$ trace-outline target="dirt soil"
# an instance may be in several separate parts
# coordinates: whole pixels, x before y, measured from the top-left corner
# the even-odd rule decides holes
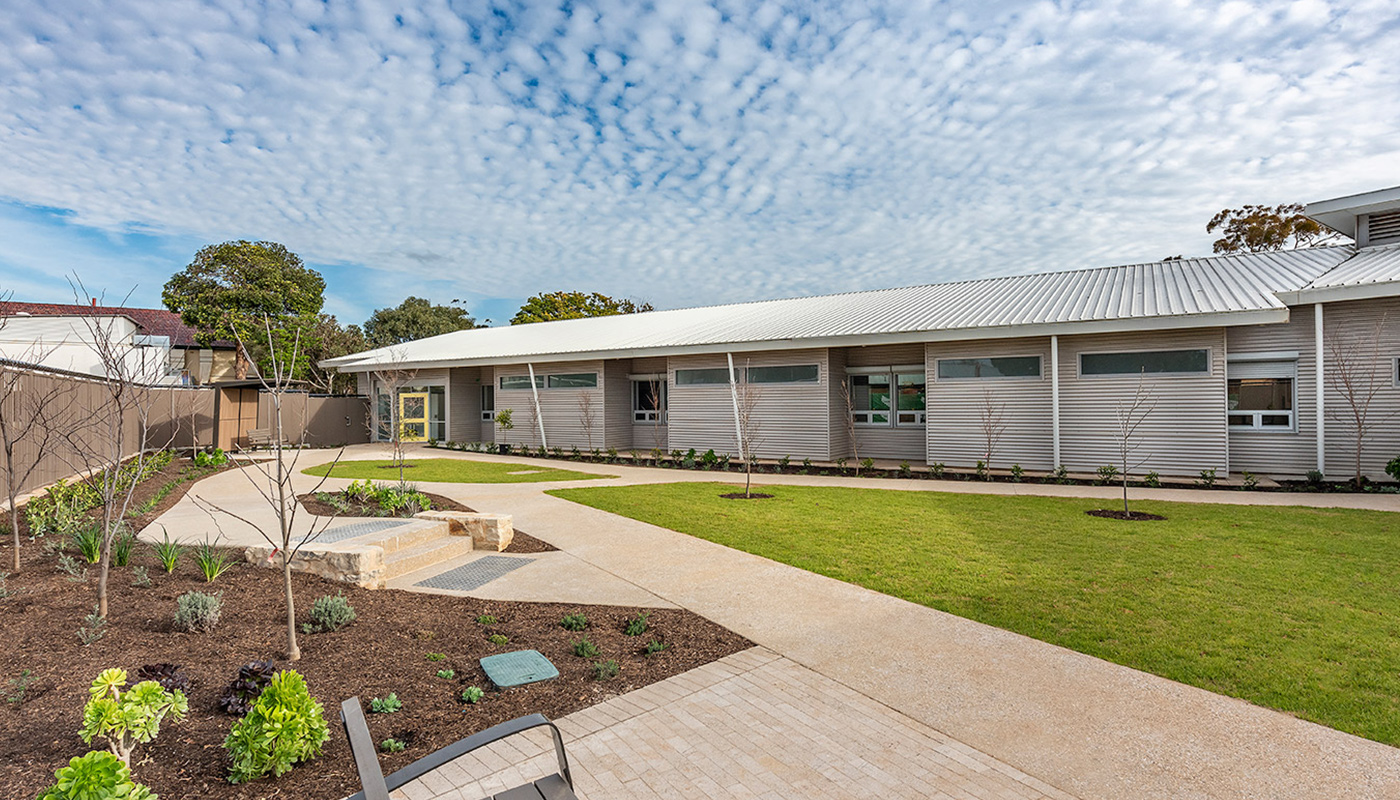
[[[1124,511],[1115,509],[1095,509],[1084,512],[1091,516],[1129,521],[1158,521],[1165,520],[1166,517],[1154,514],[1143,512],[1131,512],[1125,513]]]
[[[359,783],[338,715],[339,702],[353,695],[367,701],[395,692],[405,706],[394,714],[366,714],[375,742],[410,731],[413,743],[402,753],[380,755],[386,774],[454,741],[508,719],[537,711],[553,719],[744,649],[749,641],[688,611],[651,609],[649,633],[629,638],[621,630],[639,609],[488,601],[343,586],[309,575],[292,576],[299,618],[304,621],[315,597],[342,591],[356,609],[358,621],[338,632],[299,636],[304,657],[292,666],[285,663],[286,633],[279,572],[240,563],[211,585],[205,583],[187,554],[173,575],[165,574],[145,547],[132,562],[147,568],[153,587],[134,588],[131,567],[113,569],[110,620],[100,641],[83,647],[76,632],[94,603],[95,578],[79,584],[56,570],[56,557],[42,555],[39,545],[25,544],[23,573],[8,577],[9,598],[0,599],[0,695],[11,701],[0,704],[0,783],[5,797],[30,798],[51,783],[54,770],[90,749],[77,735],[89,683],[104,668],[119,666],[133,673],[144,664],[174,662],[192,679],[189,719],[163,726],[157,741],[137,749],[133,777],[166,798],[287,798],[333,800],[358,791]],[[220,745],[235,719],[216,710],[216,699],[241,664],[265,657],[299,670],[323,705],[332,733],[322,756],[278,779],[236,786],[226,783],[228,758]],[[485,655],[524,649],[539,650],[559,668],[559,679],[503,691],[491,687],[477,661]],[[222,592],[224,611],[218,629],[210,635],[174,631],[171,621],[177,595],[193,590]],[[592,679],[592,661],[572,655],[572,642],[585,635],[621,667],[618,676],[604,683]],[[583,612],[590,623],[582,634],[560,628],[562,616]],[[468,685],[488,692],[478,705],[467,705],[458,698]],[[33,681],[21,695],[9,681],[29,670]],[[668,647],[648,657],[643,649],[654,638]],[[494,633],[510,638],[500,647],[487,640]],[[456,671],[452,679],[435,677],[442,668]],[[0,564],[11,558],[7,544],[0,548]],[[479,624],[482,614],[496,617],[494,625]],[[445,654],[445,660],[429,661],[429,653]]]
[[[376,504],[359,503],[351,501],[349,510],[343,513],[334,506],[317,497],[315,493],[307,493],[298,496],[298,500],[303,508],[313,515],[327,517],[347,517],[374,518],[380,516],[380,509]],[[510,546],[502,552],[513,553],[535,553],[557,551],[556,547],[516,529]],[[433,509],[474,513],[476,510],[444,496],[432,493],[425,493],[431,501]]]

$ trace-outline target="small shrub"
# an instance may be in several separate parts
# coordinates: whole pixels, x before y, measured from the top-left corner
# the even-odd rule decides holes
[[[89,646],[102,638],[105,634],[107,619],[100,616],[98,612],[98,607],[94,606],[93,612],[86,616],[83,623],[78,630],[78,635],[83,646]]]
[[[135,535],[123,530],[114,537],[111,548],[111,554],[112,564],[118,567],[125,567],[129,565],[137,541]]]
[[[455,671],[452,669],[444,669],[436,671],[436,677],[449,680],[455,678]]]
[[[112,668],[103,671],[92,683],[89,700],[83,712],[83,723],[79,733],[84,742],[89,744],[98,737],[107,739],[112,753],[128,765],[136,745],[153,741],[159,732],[161,723],[168,715],[174,722],[183,719],[188,712],[188,703],[184,692],[167,690],[159,683],[152,680],[142,681],[126,689],[128,675],[124,669]]]
[[[1010,469],[1011,481],[1017,483],[1023,482],[1024,470],[1019,464],[1013,464]]]
[[[321,754],[322,744],[329,738],[329,728],[323,717],[323,707],[310,694],[301,675],[288,669],[277,674],[257,699],[246,716],[235,724],[223,744],[232,757],[229,781],[236,784],[270,775],[278,777],[290,770],[295,763],[308,761]]]
[[[388,753],[395,753],[405,751],[406,745],[403,741],[393,738],[389,738],[380,743],[380,751]]]
[[[8,588],[7,581],[9,577],[9,573],[0,573],[0,600],[6,599],[16,594],[17,592]]]
[[[1143,479],[1143,486],[1150,488],[1160,488],[1161,484],[1160,475],[1155,471],[1149,471]]]
[[[901,478],[908,478],[912,477],[912,468],[909,462],[907,461],[901,461],[898,468],[898,476]]]
[[[221,593],[208,594],[196,591],[190,591],[176,598],[176,610],[174,614],[174,624],[177,629],[191,633],[211,633],[217,625],[221,617],[222,603]]]
[[[130,585],[135,588],[148,588],[152,586],[152,583],[145,566],[135,566],[133,569],[133,579]],[[3,579],[0,579],[0,588],[3,588]]]
[[[403,705],[401,701],[397,698],[396,694],[391,692],[387,697],[381,698],[372,698],[369,705],[369,710],[373,713],[379,713],[388,714],[395,713],[402,709]]]
[[[479,625],[488,626],[497,624],[498,620],[495,616],[483,614],[477,617],[476,621]]]
[[[430,652],[425,657],[431,662],[440,662],[446,660],[446,655],[442,653]]]
[[[648,621],[649,612],[641,612],[636,617],[629,620],[625,623],[623,631],[626,636],[639,636],[647,632],[649,628]]]
[[[1069,483],[1068,469],[1063,465],[1059,465],[1051,474],[1050,478],[1051,482],[1061,485]]]
[[[509,639],[505,635],[499,634],[494,634],[487,638],[493,644],[499,646],[504,646],[509,643]]]
[[[216,547],[214,543],[206,541],[194,547],[194,558],[197,565],[207,582],[211,583],[232,567],[232,563],[224,553]]]
[[[1306,479],[1308,484],[1314,487],[1320,486],[1324,482],[1325,478],[1324,474],[1320,470],[1309,470],[1306,474]],[[1387,464],[1387,472],[1389,472],[1390,464]]]
[[[930,477],[934,479],[939,479],[943,478],[946,467],[944,463],[940,462],[935,462],[930,465]]]
[[[977,460],[975,467],[975,471],[976,477],[980,480],[990,480],[991,476],[990,476],[988,464],[982,460]]]
[[[838,471],[844,473],[847,464],[849,459],[844,457],[835,459],[834,463]]]
[[[228,714],[240,716],[248,714],[256,701],[278,672],[274,662],[269,660],[251,662],[239,668],[234,679],[221,693],[217,702],[221,710]]]
[[[649,656],[663,651],[668,648],[666,644],[658,640],[652,640],[645,646],[645,655]]]
[[[801,463],[802,465],[802,474],[809,474],[812,467],[812,463],[810,458],[804,458]]]
[[[169,539],[168,532],[164,532],[163,542],[152,545],[152,549],[157,559],[167,574],[173,573],[176,568],[179,558],[183,553],[185,549],[182,545]]]
[[[700,464],[702,468],[708,470],[712,469],[718,464],[719,458],[713,449],[709,449],[700,457]]]
[[[874,462],[872,458],[862,458],[859,463],[862,470],[868,471],[872,469],[874,465]]]
[[[62,553],[58,555],[57,565],[57,569],[67,575],[70,582],[86,582],[88,576],[87,571],[87,567],[68,555]]]
[[[576,632],[584,630],[588,624],[586,616],[580,612],[575,614],[567,614],[562,619],[560,625],[565,630]]]
[[[429,438],[426,442],[427,447],[436,449],[439,445],[438,440],[433,438]]]
[[[221,466],[227,462],[228,458],[227,454],[220,448],[215,448],[210,451],[202,451],[195,454],[194,461],[195,466],[203,468]]]
[[[462,700],[470,704],[476,704],[484,698],[485,694],[479,687],[473,686],[469,686],[462,691],[461,696]]]
[[[582,658],[593,658],[600,654],[599,648],[586,637],[572,643],[572,650],[575,656]]]
[[[778,468],[784,471],[788,468],[791,462],[791,457],[786,455],[778,459]]]
[[[311,622],[303,625],[303,631],[309,633],[337,631],[347,626],[356,619],[356,612],[342,593],[333,596],[328,595],[317,598],[314,602],[310,613]]]
[[[100,553],[102,542],[102,531],[95,525],[83,525],[72,530],[68,535],[70,545],[79,553],[87,564],[96,564],[100,559]]]
[[[156,800],[157,796],[144,785],[133,781],[129,766],[110,752],[94,750],[82,756],[72,758],[67,766],[61,768],[54,773],[56,783],[37,796],[36,800]]]
[[[178,665],[167,663],[145,664],[137,670],[136,677],[143,681],[149,680],[157,682],[165,689],[172,692],[177,691],[188,694],[191,687],[191,681]]]
[[[619,666],[617,660],[611,660],[604,661],[598,661],[593,664],[593,675],[594,679],[600,681],[609,680],[617,676],[619,671]]]
[[[344,494],[348,499],[361,504],[366,504],[375,499],[377,495],[377,491],[372,482],[366,479],[352,481],[344,490]]]
[[[610,463],[617,463],[618,450],[614,447],[608,447],[606,453],[607,451],[607,461]]]
[[[1118,474],[1118,468],[1113,465],[1104,465],[1099,467],[1096,471],[1099,477],[1097,483],[1100,485],[1110,485]]]
[[[1209,488],[1213,486],[1217,480],[1217,470],[1213,468],[1202,470],[1197,481],[1197,485],[1205,488]]]
[[[9,679],[7,683],[9,688],[6,699],[9,704],[17,705],[22,703],[29,688],[37,679],[29,669],[22,671],[18,677]]]

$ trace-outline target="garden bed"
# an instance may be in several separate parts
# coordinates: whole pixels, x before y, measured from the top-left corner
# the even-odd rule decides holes
[[[137,750],[133,777],[166,798],[287,798],[335,800],[360,789],[336,710],[341,700],[358,694],[364,701],[394,693],[405,705],[397,714],[367,714],[375,742],[411,730],[414,741],[404,752],[381,756],[385,774],[476,731],[526,713],[539,712],[553,719],[749,647],[747,640],[686,610],[651,609],[649,633],[631,638],[621,631],[639,609],[488,601],[337,585],[306,574],[292,575],[300,618],[305,620],[314,598],[342,591],[358,613],[357,621],[339,632],[299,636],[304,658],[292,665],[282,661],[286,637],[279,573],[238,564],[213,584],[206,584],[187,555],[172,576],[164,573],[145,547],[132,562],[147,569],[154,586],[133,588],[131,567],[112,569],[111,618],[103,637],[85,648],[76,632],[95,601],[95,578],[77,584],[55,569],[56,559],[42,554],[39,545],[25,546],[23,573],[7,580],[12,596],[0,600],[0,622],[8,645],[0,651],[0,693],[8,699],[18,691],[9,681],[30,670],[31,683],[17,700],[0,704],[0,782],[7,796],[32,797],[51,783],[54,770],[90,749],[77,736],[89,684],[105,668],[117,666],[133,672],[146,663],[171,662],[182,665],[192,682],[189,720],[163,726],[158,740]],[[265,657],[300,671],[323,706],[332,732],[322,757],[279,778],[234,787],[226,782],[228,759],[221,745],[235,719],[215,709],[216,698],[242,664]],[[538,649],[560,669],[559,679],[504,691],[492,688],[477,664],[481,656],[521,649]],[[206,635],[177,632],[170,623],[177,595],[192,590],[222,592],[224,611],[216,632]],[[585,635],[601,649],[596,660],[573,656],[571,643]],[[593,680],[593,662],[616,659],[620,674],[608,681]],[[590,624],[582,634],[561,629],[560,619],[573,613],[585,614]],[[480,704],[466,705],[459,697],[466,686],[478,686],[487,692]],[[654,639],[667,648],[649,657],[643,650]],[[488,641],[494,633],[510,639],[504,647]],[[443,668],[456,671],[451,680],[435,676]],[[482,614],[497,618],[494,624],[479,624]],[[428,660],[429,653],[444,654],[443,661]]]
[[[374,517],[385,516],[379,506],[373,504],[349,502],[349,509],[344,511],[320,498],[314,493],[307,493],[298,496],[298,500],[303,508],[313,515],[327,517]],[[504,552],[511,553],[527,553],[552,552],[558,550],[554,546],[516,529],[511,544]],[[459,511],[473,514],[476,510],[444,496],[432,493],[424,493],[431,501],[433,510]]]

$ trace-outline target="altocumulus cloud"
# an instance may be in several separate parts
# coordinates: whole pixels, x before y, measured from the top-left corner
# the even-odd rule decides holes
[[[355,286],[331,283],[343,309],[384,305],[422,279],[462,297],[518,297],[540,290],[577,287],[645,297],[666,306],[856,289],[1132,260],[1209,249],[1201,224],[1227,204],[1311,199],[1395,183],[1400,171],[1400,7],[1392,2],[1221,2],[928,3],[576,2],[563,8],[496,2],[140,2],[60,3],[9,0],[0,7],[0,195],[13,204],[66,209],[73,223],[102,231],[140,230],[184,242],[250,235],[284,241],[317,264],[345,264]]]

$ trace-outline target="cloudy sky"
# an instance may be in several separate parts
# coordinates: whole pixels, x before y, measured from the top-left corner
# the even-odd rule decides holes
[[[461,300],[479,316],[505,321],[525,295],[559,289],[595,290],[674,307],[1110,264],[1210,251],[1204,222],[1226,205],[1314,200],[1400,184],[1400,5],[1391,0],[1268,2],[792,2],[519,3],[462,1],[203,3],[186,0],[6,0],[0,7],[0,287],[23,299],[72,301],[65,274],[136,304],[158,305],[161,284],[205,243],[241,238],[282,241],[327,276],[328,310],[353,322],[410,294]]]

